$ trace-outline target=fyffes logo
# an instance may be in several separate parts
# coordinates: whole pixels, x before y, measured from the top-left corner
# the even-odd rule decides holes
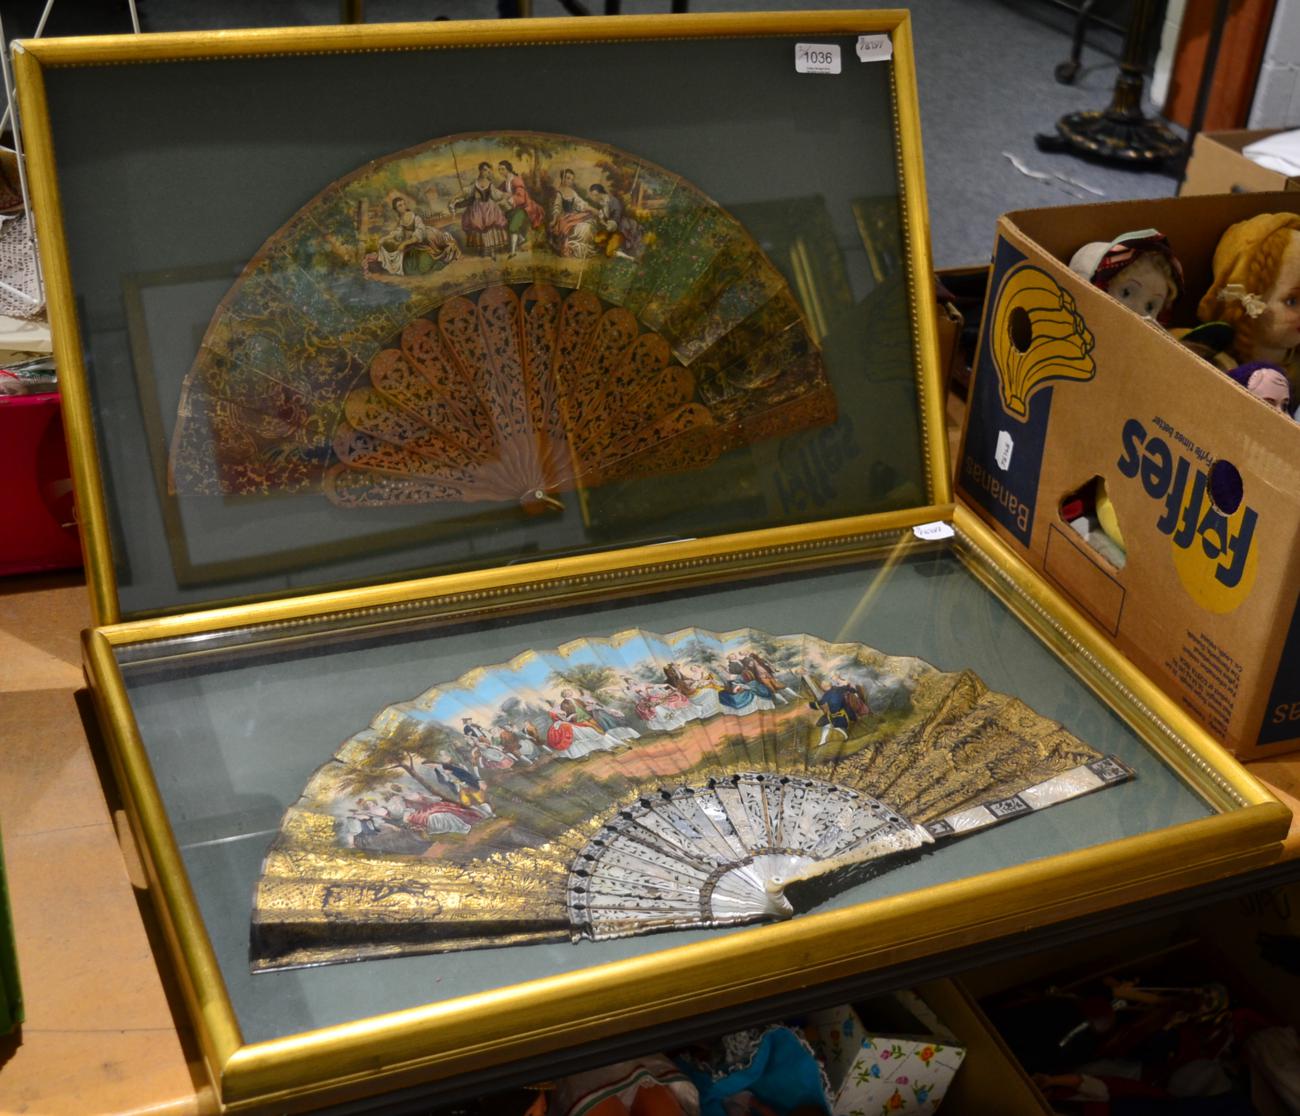
[[[1216,613],[1229,613],[1248,597],[1257,572],[1257,550],[1253,545],[1258,519],[1257,512],[1243,501],[1230,515],[1214,506],[1209,490],[1209,475],[1158,435],[1152,437],[1140,421],[1129,418],[1121,433],[1122,453],[1116,465],[1126,478],[1138,478],[1145,493],[1163,506],[1155,524],[1157,531],[1170,537],[1175,569],[1184,588],[1203,609]]]
[[[1095,376],[1095,365],[1091,355],[1095,339],[1076,309],[1072,296],[1061,288],[1048,274],[1023,262],[1007,272],[999,290],[992,320],[991,349],[999,379],[1002,404],[1007,413],[1022,421],[1027,419],[1030,398],[1043,387],[1055,380],[1089,381]]]

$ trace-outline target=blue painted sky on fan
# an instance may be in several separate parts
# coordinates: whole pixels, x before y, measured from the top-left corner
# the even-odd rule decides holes
[[[663,639],[640,632],[615,648],[609,642],[594,643],[584,639],[563,646],[561,654],[529,652],[506,664],[483,671],[473,687],[441,687],[401,707],[402,715],[417,721],[459,726],[464,716],[488,723],[501,709],[510,698],[547,706],[558,700],[563,686],[550,681],[555,670],[574,666],[607,667],[639,681],[663,681],[662,664],[685,657],[692,642],[698,640],[723,662],[750,642],[749,630],[725,633],[725,640],[696,629],[688,629]],[[802,635],[777,637],[781,640],[805,640]]]

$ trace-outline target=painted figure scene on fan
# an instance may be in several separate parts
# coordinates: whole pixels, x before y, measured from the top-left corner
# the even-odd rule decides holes
[[[934,846],[1127,781],[1134,773],[1012,696],[992,691],[970,670],[943,671],[916,658],[889,655],[860,643],[831,643],[809,635],[772,635],[750,627],[722,634],[689,627],[664,636],[636,628],[519,653],[508,662],[484,665],[381,712],[313,774],[298,801],[288,808],[263,863],[254,901],[250,958],[255,971],[411,953],[566,940],[602,940],[669,929],[738,925],[791,916]]]
[[[611,150],[557,136],[531,134],[466,137],[388,165],[384,174],[367,176],[357,207],[363,269],[370,278],[417,280],[451,268],[453,272],[475,270],[488,260],[525,279],[537,265],[560,260],[578,264],[577,272],[605,261],[625,261],[622,271],[629,271],[658,240],[656,226],[670,211],[677,181],[666,173]]]
[[[266,240],[219,305],[184,383],[171,443],[167,486],[176,496],[293,494],[317,490],[338,507],[407,507],[425,504],[520,504],[528,516],[563,510],[563,492],[706,468],[730,450],[835,422],[839,409],[817,342],[785,278],[739,221],[687,180],[610,145],[546,133],[498,132],[444,137],[373,161],[323,188]]]
[[[539,781],[554,791],[553,812],[563,815],[565,794],[595,779],[616,796],[648,776],[689,783],[725,769],[832,771],[836,763],[916,718],[917,680],[936,672],[918,659],[889,657],[858,644],[832,645],[806,635],[774,636],[747,631],[720,635],[692,629],[661,638],[641,631],[622,633],[609,641],[580,639],[551,653],[528,652],[501,666],[476,669],[457,681],[381,713],[369,729],[353,737],[318,775],[299,805],[335,816],[339,846],[391,854],[449,856],[472,850],[481,835],[499,842],[512,822],[511,802],[524,798],[535,807]],[[519,832],[518,843],[526,847],[537,834]]]

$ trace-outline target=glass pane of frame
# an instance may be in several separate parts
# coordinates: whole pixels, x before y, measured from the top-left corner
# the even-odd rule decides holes
[[[924,505],[931,502],[918,412],[913,314],[909,304],[895,70],[904,61],[859,61],[852,35],[821,36],[842,58],[838,73],[797,72],[798,35],[516,45],[46,67],[43,76],[87,374],[122,616],[410,575],[443,572]]]
[[[250,920],[265,856],[301,815],[290,808],[347,742],[374,745],[366,729],[393,730],[383,713],[444,683],[481,685],[480,707],[439,714],[453,733],[415,745],[417,770],[392,768],[382,787],[351,789],[329,833],[364,865],[368,848],[437,865],[463,856],[467,844],[559,806],[568,824],[605,821],[627,805],[600,771],[642,756],[668,786],[706,783],[679,751],[689,746],[724,757],[714,775],[781,768],[743,750],[780,725],[799,723],[798,777],[842,783],[928,824],[936,840],[879,861],[879,871],[801,904],[801,912],[832,910],[1169,827],[1218,812],[1043,644],[948,544],[911,544],[890,554],[830,567],[449,626],[418,623],[373,633],[277,628],[214,650],[209,636],[118,649],[131,706],[244,1037],[250,1043],[723,936],[765,934],[764,927],[699,927],[607,940],[564,940],[254,972],[250,960]],[[992,801],[1013,758],[1062,730],[1083,749],[1076,764],[1107,756],[1123,775],[1093,792],[1051,802],[1026,789],[997,824],[972,825],[963,837],[945,833],[926,797],[980,771],[973,794]],[[690,627],[699,641],[744,628],[750,641],[769,635],[764,667],[728,660],[735,643],[697,657],[679,637],[679,666],[700,685],[757,694],[756,703],[681,714],[665,672],[578,678],[585,650],[630,630],[665,635]],[[392,795],[391,782],[414,804],[426,792],[467,825],[425,828],[430,818],[403,817],[407,837],[420,827],[419,848],[360,841],[366,820],[399,815],[371,802]],[[507,693],[501,668],[531,650],[546,661],[535,685]],[[547,729],[564,718],[565,689],[587,709],[567,738]],[[913,732],[920,722],[964,726],[955,737]],[[866,700],[862,708],[833,698],[845,681]],[[989,700],[973,681],[999,699],[972,721],[971,703]],[[523,724],[531,719],[543,727],[531,748]],[[879,761],[868,777],[853,775],[853,764]],[[480,742],[459,713],[488,731]],[[623,635],[624,663],[636,659]]]

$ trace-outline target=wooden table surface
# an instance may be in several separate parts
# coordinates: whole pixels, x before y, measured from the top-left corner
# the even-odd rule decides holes
[[[79,632],[89,625],[88,593],[79,573],[0,580],[0,822],[26,1018],[18,1033],[0,1039],[0,1113],[82,1116],[101,1113],[147,1113],[151,1116],[180,1116],[217,1110],[211,1090],[185,1054],[195,1047],[182,1021],[179,1000],[165,986],[142,915],[139,865],[129,869],[101,785],[75,694],[85,686],[80,664]]]
[[[115,820],[108,808],[76,695],[84,690],[78,633],[89,624],[87,593],[79,574],[13,578],[0,581],[0,820],[26,1014],[20,1033],[0,1040],[0,1113],[83,1116],[105,1112],[177,1116],[216,1111],[215,1098],[193,1058],[195,1047],[164,958],[154,958],[148,920],[142,912],[143,880],[139,866],[123,853]],[[1250,765],[1300,818],[1300,758],[1299,754]],[[1300,856],[1300,820],[1295,820],[1286,845],[1286,856]]]

